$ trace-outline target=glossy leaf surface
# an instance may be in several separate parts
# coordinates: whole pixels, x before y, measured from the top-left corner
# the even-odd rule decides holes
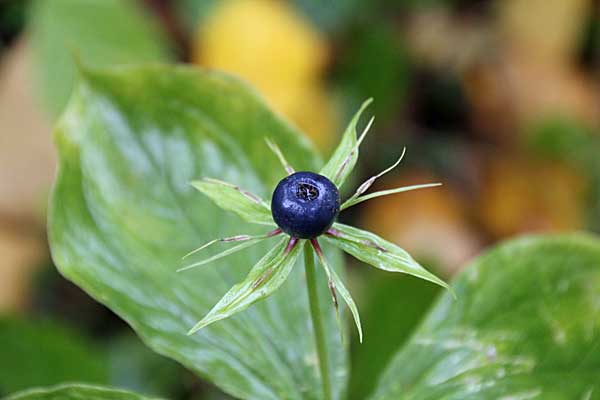
[[[319,256],[319,260],[325,271],[332,286],[332,290],[336,290],[331,294],[335,296],[334,298],[335,306],[339,307],[337,296],[338,293],[347,305],[351,313],[358,332],[359,340],[362,344],[363,337],[363,333],[360,319],[360,315],[357,307],[349,291],[344,284],[333,268],[331,268],[327,260],[324,256]]]
[[[198,181],[193,181],[191,185],[215,202],[221,208],[228,211],[232,211],[246,221],[259,224],[274,225],[273,219],[268,205],[261,199],[247,190],[228,183],[213,179],[205,179]]]
[[[422,325],[390,364],[372,399],[446,399],[450,400],[525,399],[566,400],[595,398],[600,390],[600,241],[591,235],[565,235],[526,237],[503,244],[482,256],[466,269],[453,284],[459,298],[455,301],[447,294],[441,297]]]
[[[391,272],[399,272],[409,274],[432,282],[444,287],[449,287],[446,283],[425,269],[411,257],[409,253],[396,245],[381,238],[373,233],[339,223],[334,223],[333,228],[337,233],[336,235],[324,235],[323,238],[327,241],[360,260],[377,268]]]
[[[247,277],[241,282],[233,286],[225,295],[198,324],[192,328],[191,333],[195,332],[210,324],[228,317],[244,310],[254,303],[274,293],[285,281],[289,275],[305,242],[303,241],[299,242],[289,253],[286,253],[286,244],[289,240],[287,237],[282,240],[262,258],[259,261],[250,271]]]
[[[176,274],[181,257],[199,245],[215,238],[244,234],[265,233],[265,228],[247,224],[237,216],[221,210],[188,183],[207,175],[237,185],[265,198],[282,176],[279,160],[265,148],[265,132],[284,148],[291,163],[305,169],[315,169],[318,160],[297,131],[271,112],[251,89],[231,77],[190,68],[157,67],[125,68],[108,72],[84,72],[82,82],[57,128],[56,140],[60,155],[60,168],[50,205],[49,230],[53,258],[63,274],[126,320],[152,349],[178,361],[234,396],[255,399],[311,399],[320,397],[320,383],[301,267],[294,268],[288,279],[275,294],[231,318],[216,323],[191,336],[185,335],[219,300],[235,283],[239,282],[274,243],[267,241],[201,268]],[[335,327],[333,310],[324,310],[336,399],[340,396],[347,375],[346,356]]]

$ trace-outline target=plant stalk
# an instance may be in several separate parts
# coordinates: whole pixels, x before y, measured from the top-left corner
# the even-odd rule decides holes
[[[331,400],[332,396],[331,385],[329,373],[329,366],[325,334],[321,312],[317,287],[315,265],[313,251],[312,247],[307,243],[304,248],[304,254],[307,288],[311,317],[314,331],[317,353],[319,367],[322,381],[323,394],[325,400]]]

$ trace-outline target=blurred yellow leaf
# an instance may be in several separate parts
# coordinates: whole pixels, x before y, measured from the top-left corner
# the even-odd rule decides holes
[[[0,253],[2,257],[0,264],[0,313],[12,312],[23,309],[29,300],[31,276],[47,256],[45,243],[42,237],[38,237],[22,229],[19,229],[11,224],[4,223],[0,225]]]
[[[316,85],[307,85],[301,90],[299,90],[295,98],[293,106],[288,109],[283,109],[282,112],[299,126],[303,132],[307,133],[318,148],[322,150],[326,150],[331,149],[338,136],[338,123],[339,119],[337,107],[334,102],[326,91]]]
[[[194,62],[206,67],[227,71],[237,75],[248,81],[258,89],[275,108],[293,121],[314,140],[321,149],[327,149],[335,137],[337,125],[335,107],[331,98],[324,88],[321,77],[327,57],[327,46],[320,34],[287,3],[267,0],[231,0],[219,3],[199,28],[194,50]]]
[[[528,52],[517,48],[505,48],[497,61],[473,66],[465,78],[466,93],[473,107],[473,120],[479,131],[502,141],[511,141],[532,124],[551,116],[559,116],[595,125],[600,124],[600,116],[598,112],[598,93],[589,77],[570,65],[556,62],[543,62],[534,58],[530,58]]]
[[[496,2],[498,10],[500,32],[511,46],[517,46],[525,50],[530,58],[542,58],[561,63],[565,63],[572,59],[576,53],[583,29],[586,15],[591,11],[592,0],[505,0]]]
[[[434,261],[449,274],[454,272],[479,250],[480,244],[475,232],[469,225],[466,212],[462,205],[466,203],[448,183],[444,182],[443,186],[377,198],[364,203],[364,210],[361,215],[362,223],[368,229],[398,244],[421,259]],[[374,191],[384,188],[404,186],[412,184],[441,181],[428,174],[417,171],[411,171],[403,177],[410,176],[410,179],[395,179],[387,182]]]
[[[528,231],[560,231],[580,229],[584,227],[584,191],[585,187],[583,179],[573,171],[564,166],[551,162],[537,162],[516,157],[502,156],[504,157],[491,160],[482,183],[479,204],[480,215],[482,223],[497,238]]]

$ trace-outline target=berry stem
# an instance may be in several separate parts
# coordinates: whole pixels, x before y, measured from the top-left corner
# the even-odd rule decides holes
[[[332,400],[331,381],[330,383],[328,356],[327,352],[326,341],[321,312],[317,288],[316,275],[313,251],[312,247],[307,245],[304,252],[305,265],[307,288],[311,316],[315,337],[315,341],[317,352],[319,368],[321,374],[324,400]]]

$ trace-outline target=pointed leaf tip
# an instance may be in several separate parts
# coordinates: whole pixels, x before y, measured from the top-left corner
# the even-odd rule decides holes
[[[354,320],[359,336],[359,342],[363,343],[363,335],[359,312],[357,307],[349,291],[335,271],[329,264],[316,240],[311,241],[319,260],[327,275],[330,287],[333,286],[341,296],[350,310]],[[337,313],[337,306],[336,311]]]
[[[357,198],[368,190],[373,184],[376,180],[387,173],[391,171],[398,166],[404,157],[406,150],[405,146],[400,156],[396,162],[392,165],[384,170],[373,176],[368,179],[359,186],[354,194],[342,204],[341,209],[342,210],[351,206],[358,203],[356,202]]]
[[[268,138],[264,138],[267,145],[270,149],[275,155],[276,156],[283,167],[288,174],[289,175],[294,174],[295,170],[289,163],[285,157],[283,153],[277,144],[272,140]]]
[[[372,118],[360,138],[357,137],[357,126],[361,116],[364,111],[373,100],[371,97],[365,101],[351,120],[342,137],[341,141],[329,160],[319,173],[327,177],[339,188],[341,187],[352,171],[357,161],[359,151],[358,146],[363,139],[369,128],[374,118]]]
[[[181,272],[186,271],[190,269],[199,267],[213,262],[217,260],[245,249],[259,243],[269,237],[254,237],[250,239],[205,259],[202,260],[177,269],[176,272]],[[212,242],[215,243],[216,241]]]
[[[287,252],[287,245],[290,239],[284,238],[253,266],[249,273],[243,281],[233,286],[210,311],[210,312],[191,329],[188,334],[193,334],[205,327],[215,322],[229,317],[244,310],[256,302],[269,296],[282,286],[289,275],[303,246],[304,241],[299,241]]]
[[[452,293],[451,287],[445,282],[424,268],[412,258],[408,252],[396,245],[381,238],[373,233],[350,226],[338,223],[335,223],[330,233],[323,235],[324,239],[342,250],[358,259],[379,269],[391,272],[399,272],[408,274],[426,280],[444,287]]]
[[[340,208],[341,211],[360,203],[374,198],[390,195],[401,193],[414,190],[429,188],[435,187],[442,186],[442,183],[429,183],[423,184],[413,185],[391,189],[378,191],[364,195],[360,195],[356,196],[356,194],[351,197],[342,204]]]

